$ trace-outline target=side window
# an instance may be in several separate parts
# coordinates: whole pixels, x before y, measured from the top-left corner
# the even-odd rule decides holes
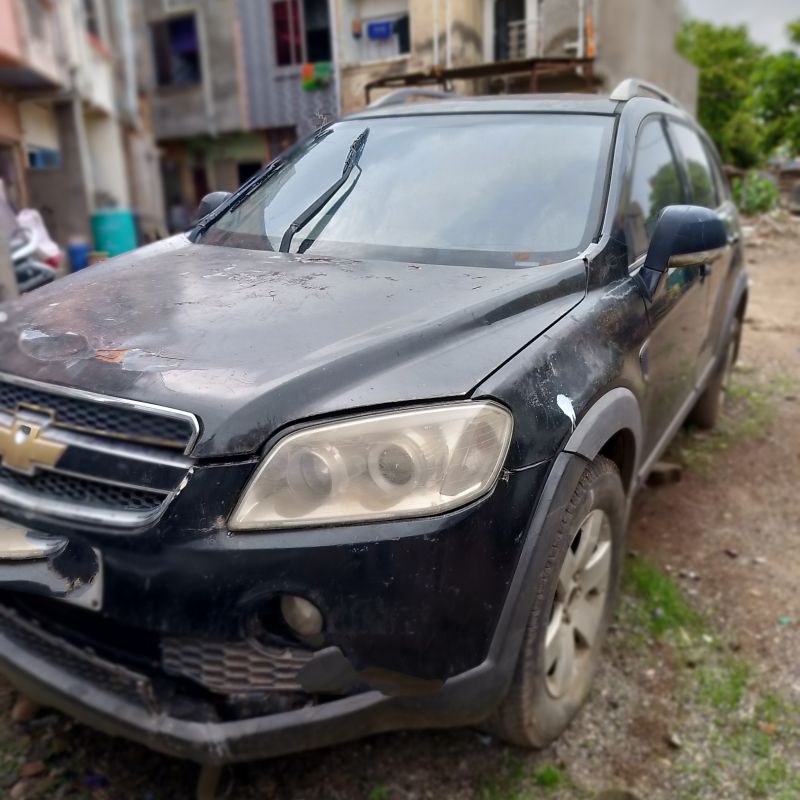
[[[707,151],[699,136],[687,126],[680,124],[671,124],[670,129],[674,136],[677,147],[683,158],[685,166],[693,204],[709,208],[717,208],[720,204],[720,199],[717,193],[717,189]]]
[[[731,199],[730,187],[726,176],[724,173],[718,156],[711,146],[704,142],[704,149],[711,167],[716,187],[717,196],[719,204]]]
[[[661,121],[654,119],[643,124],[637,137],[626,211],[625,229],[630,254],[634,260],[645,253],[660,212],[665,206],[685,203],[683,190],[678,169]]]

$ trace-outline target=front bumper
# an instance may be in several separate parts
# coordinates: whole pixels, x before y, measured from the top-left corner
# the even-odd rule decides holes
[[[438,517],[310,531],[231,535],[220,527],[202,529],[188,523],[182,509],[200,507],[207,517],[216,518],[208,497],[228,494],[208,491],[216,470],[200,470],[155,532],[127,535],[48,528],[102,554],[105,587],[102,613],[80,610],[73,619],[96,620],[108,630],[139,631],[151,638],[176,636],[229,641],[245,638],[252,615],[284,592],[309,597],[322,611],[326,626],[320,648],[339,653],[361,683],[349,696],[322,695],[304,685],[309,701],[285,711],[248,715],[186,714],[160,702],[156,684],[164,683],[151,667],[140,669],[131,645],[131,658],[120,658],[67,629],[50,627],[46,607],[40,625],[12,609],[0,613],[0,670],[24,692],[103,731],[133,739],[161,751],[205,763],[225,763],[319,747],[390,729],[468,724],[486,717],[502,696],[509,676],[491,661],[490,650],[530,522],[531,511],[548,471],[545,464],[508,475],[488,497],[462,510]],[[62,605],[50,600],[54,617]],[[15,585],[12,600],[23,596]]]
[[[133,740],[162,753],[206,764],[221,764],[277,756],[330,745],[389,730],[469,724],[484,718],[502,695],[504,679],[489,663],[449,681],[436,695],[423,699],[391,698],[375,690],[292,711],[238,721],[209,723],[183,720],[163,712],[158,706],[149,677],[94,656],[48,634],[10,610],[0,608],[0,670],[18,689],[44,705],[55,708],[100,731]]]

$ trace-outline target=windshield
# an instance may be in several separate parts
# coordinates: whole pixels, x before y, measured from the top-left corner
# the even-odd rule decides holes
[[[212,244],[325,256],[490,266],[524,266],[563,260],[581,253],[597,231],[614,118],[600,115],[497,113],[405,116],[346,120],[325,127],[287,152],[263,183],[206,230],[199,241]]]

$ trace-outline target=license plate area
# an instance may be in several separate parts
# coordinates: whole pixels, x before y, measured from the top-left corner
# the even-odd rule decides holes
[[[0,518],[0,588],[46,596],[70,604],[98,612],[102,608],[104,581],[103,560],[100,551],[86,544],[70,542],[66,537],[48,535]]]

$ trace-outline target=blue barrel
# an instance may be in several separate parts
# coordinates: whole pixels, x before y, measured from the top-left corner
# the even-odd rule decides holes
[[[111,257],[135,249],[138,245],[138,240],[135,216],[130,210],[120,209],[104,209],[93,212],[91,221],[95,250],[108,253]]]
[[[83,269],[88,266],[88,257],[91,250],[91,245],[86,242],[79,242],[68,245],[67,251],[70,267],[73,272]]]

